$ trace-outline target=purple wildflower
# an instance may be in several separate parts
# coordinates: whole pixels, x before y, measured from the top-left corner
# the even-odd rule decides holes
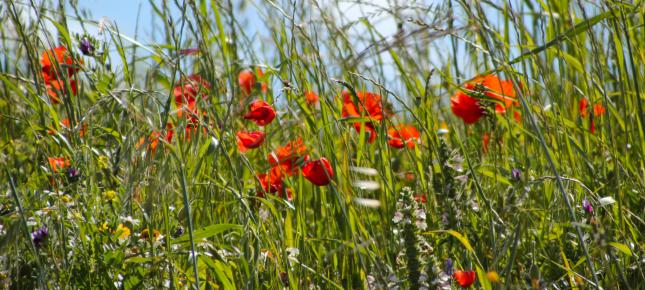
[[[178,237],[184,234],[184,228],[180,226],[178,226],[175,230],[174,235],[173,233],[173,237],[177,238]]]
[[[519,169],[515,168],[513,169],[512,169],[511,173],[511,177],[515,180],[520,180],[521,176],[521,171]]]
[[[34,245],[35,245],[38,249],[44,241],[45,241],[49,234],[48,230],[46,226],[43,226],[35,231],[31,234]]]
[[[83,37],[83,38],[80,43],[80,48],[81,52],[85,55],[93,55],[94,53],[94,47],[87,37]]]
[[[80,172],[78,169],[71,167],[67,169],[67,176],[69,181],[72,182],[77,182],[80,177]]]
[[[593,213],[593,207],[591,203],[588,199],[584,198],[582,202],[582,206],[585,211],[590,214]]]
[[[449,276],[452,276],[453,274],[453,262],[451,258],[447,258],[445,261],[444,265],[444,269],[443,269],[445,274]]]

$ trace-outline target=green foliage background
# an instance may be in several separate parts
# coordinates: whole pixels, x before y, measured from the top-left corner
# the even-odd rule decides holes
[[[449,257],[457,269],[477,271],[477,289],[576,288],[641,289],[645,283],[643,248],[645,171],[645,115],[642,104],[645,96],[645,4],[641,1],[449,1],[441,3],[388,2],[381,5],[364,2],[268,1],[237,3],[231,1],[150,1],[157,24],[155,41],[121,33],[118,26],[80,14],[76,1],[9,1],[0,3],[0,181],[0,285],[5,288],[198,288],[217,289],[335,288],[362,289],[437,287],[432,281],[458,289],[441,270]],[[267,153],[301,136],[313,158],[327,157],[336,173],[330,186],[316,187],[299,175],[286,179],[296,196],[290,201],[271,195],[259,199],[256,174],[268,170]],[[491,114],[469,127],[451,113],[448,99],[467,81],[488,73],[514,81],[520,101],[521,122],[514,121],[511,114]],[[256,90],[252,98],[263,98],[276,107],[279,117],[265,129],[267,139],[262,147],[240,155],[234,133],[255,127],[241,118],[249,98],[242,97],[237,77],[241,70],[261,66],[270,89],[265,95]],[[65,94],[63,105],[51,104],[39,73],[42,52],[60,45],[68,47],[75,58],[83,59],[78,95]],[[376,92],[393,105],[394,116],[377,125],[377,141],[371,144],[349,124],[367,121],[341,118],[343,89]],[[187,140],[185,118],[177,118],[171,90],[180,78],[197,73],[213,85],[204,101],[200,101],[200,128]],[[421,144],[411,150],[387,147],[387,128],[409,122],[421,130]],[[68,33],[67,22],[73,19],[88,27],[101,27],[102,34],[88,35],[96,47],[95,56],[84,56],[78,48],[82,36]],[[65,157],[82,173],[78,182],[51,171],[47,157]],[[580,116],[578,104],[583,97],[606,108],[607,113],[595,120],[596,132],[591,134],[589,119]],[[146,150],[151,132],[164,132],[167,121],[175,124],[175,137],[170,143],[160,140],[155,153]],[[246,10],[255,12],[268,36],[249,35]],[[380,17],[392,18],[399,26],[395,35],[384,35],[377,28]],[[373,12],[348,22],[341,7],[369,7]],[[29,235],[42,225],[50,229],[47,241],[37,248]],[[317,91],[321,102],[316,108],[306,105],[303,91]],[[121,241],[114,231],[120,223],[131,229],[131,236]],[[399,214],[412,223],[404,227],[392,219]],[[140,235],[145,230],[160,232],[160,239]],[[592,202],[593,214],[583,210],[582,199]],[[186,48],[199,48],[195,56],[180,53]],[[71,129],[58,125],[63,118],[71,119]],[[486,277],[489,270],[499,273],[500,281]],[[104,193],[111,189],[118,194],[111,202]],[[487,133],[491,141],[484,151],[482,139]],[[415,201],[416,194],[426,196],[427,203]],[[511,177],[511,169],[521,170],[520,178]],[[88,126],[81,138],[82,123]]]

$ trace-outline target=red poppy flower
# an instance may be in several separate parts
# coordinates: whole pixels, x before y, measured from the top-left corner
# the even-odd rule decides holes
[[[314,105],[319,102],[319,97],[315,92],[311,91],[305,91],[304,95],[305,97],[306,103],[311,106]]]
[[[501,103],[495,104],[495,112],[500,113],[505,113],[506,109],[514,105],[517,106],[516,93],[514,90],[512,80],[501,81],[496,75],[479,76],[472,81],[464,85],[466,92],[458,91],[451,99],[451,107],[454,114],[463,119],[466,124],[471,124],[477,122],[485,112],[482,101],[485,100],[478,97],[482,95]]]
[[[589,116],[589,102],[586,98],[582,98],[579,102],[579,111],[581,118],[585,118]],[[592,109],[593,113],[593,117],[599,117],[605,114],[606,113],[606,109],[604,107],[601,103],[597,103],[593,105]],[[594,118],[590,118],[589,123],[589,129],[592,134],[595,134],[596,130],[596,126]]]
[[[258,193],[259,197],[264,197],[264,193],[274,193],[282,190],[283,186],[282,175],[281,169],[278,167],[272,167],[268,173],[261,173],[257,175],[257,177],[261,184],[263,191]]]
[[[261,131],[256,131],[250,132],[238,131],[237,134],[237,142],[238,148],[240,152],[245,152],[250,149],[258,148],[263,142],[265,138],[265,134]]]
[[[256,85],[256,75],[254,75],[253,71],[247,69],[240,72],[238,76],[238,82],[241,90],[244,96],[248,96],[252,93],[253,89]],[[256,67],[255,71],[258,79],[262,79],[264,77],[264,73],[260,67]],[[261,82],[261,91],[265,94],[269,88],[265,82]]]
[[[272,166],[276,166],[280,165],[283,169],[285,173],[291,176],[297,173],[298,169],[297,163],[304,161],[308,161],[309,157],[306,153],[307,149],[303,143],[301,138],[288,142],[285,146],[279,147],[274,151],[269,154],[267,159]]]
[[[461,287],[466,288],[470,287],[474,282],[476,279],[476,275],[474,271],[463,271],[459,270],[454,272],[453,277],[458,283]]]
[[[342,94],[343,98],[342,118],[346,118],[351,117],[356,118],[363,117],[367,117],[370,121],[365,123],[365,129],[369,135],[368,143],[373,143],[376,138],[376,131],[372,122],[378,122],[382,120],[384,116],[384,112],[382,104],[381,96],[377,94],[369,92],[356,92],[359,103],[355,104],[350,93],[344,90]],[[361,123],[354,123],[353,125],[357,132],[360,132],[361,127]]]
[[[427,204],[427,199],[426,195],[422,194],[418,194],[420,195],[415,195],[414,198],[415,201],[421,203],[425,204],[426,202]]]
[[[273,108],[267,103],[261,100],[255,100],[250,104],[249,108],[249,112],[245,115],[244,114],[244,119],[251,120],[260,126],[264,126],[268,124],[275,118],[276,114]]]
[[[604,115],[606,112],[606,110],[602,104],[598,103],[593,106],[593,112],[595,117],[598,117]]]
[[[586,98],[582,98],[579,102],[579,111],[580,115],[582,118],[586,118],[588,115],[588,110],[589,102]]]
[[[329,162],[326,158],[323,157],[317,160],[311,161],[304,164],[301,169],[303,176],[307,179],[312,183],[318,186],[324,186],[329,184],[334,175],[333,170]]]
[[[473,83],[478,83],[485,87],[484,94],[489,97],[497,100],[503,103],[503,108],[507,108],[511,106],[516,103],[516,93],[513,87],[513,84],[511,80],[501,81],[497,76],[493,75],[488,75],[481,78],[476,79]]]
[[[49,157],[48,160],[49,165],[53,172],[54,173],[56,173],[70,166],[70,161],[63,157]]]
[[[58,75],[55,68],[58,63],[61,69],[67,69],[67,76],[70,77],[80,68],[74,65],[74,62],[67,48],[63,46],[59,46],[47,51],[43,52],[41,58],[41,73],[46,83],[48,83],[53,80],[60,80],[62,77],[57,77]]]
[[[70,78],[78,71],[79,67],[74,64],[74,61],[68,51],[64,46],[60,46],[53,49],[43,52],[41,59],[41,75],[44,79],[48,96],[53,104],[57,104],[61,103],[60,94],[64,94],[68,93],[67,85],[64,79],[66,77],[56,70],[58,64],[61,69],[66,69],[68,78]],[[72,94],[76,96],[77,90],[77,84],[75,79],[68,79]],[[82,63],[81,59],[78,63]]]
[[[411,125],[399,125],[399,126],[388,128],[388,138],[389,136],[388,144],[395,148],[403,148],[407,145],[408,148],[415,148],[415,143],[419,141],[420,135],[419,131],[415,127]]]
[[[284,184],[284,174],[283,169],[279,166],[274,166],[266,173],[257,174],[257,178],[260,182],[262,188],[263,189],[256,194],[260,197],[264,197],[266,193],[278,193],[278,197],[282,197],[286,193],[287,200],[291,200],[292,196],[292,192],[289,188],[285,189]]]
[[[461,118],[467,124],[472,124],[478,121],[484,114],[484,109],[479,105],[479,101],[463,92],[459,91],[451,99],[451,108],[453,113],[457,116]]]
[[[246,96],[250,95],[255,84],[255,77],[252,71],[248,70],[243,70],[245,71],[240,72],[238,78],[239,85],[244,96]]]
[[[196,105],[198,95],[203,99],[207,97],[207,93],[211,87],[210,83],[202,78],[198,75],[192,75],[182,81],[174,87],[173,92],[175,103],[178,109],[178,116],[181,117],[184,110],[188,110],[191,114],[197,114]],[[194,117],[188,114],[190,120],[193,121]]]
[[[69,91],[68,90],[67,86],[64,81],[61,81],[53,79],[46,83],[47,93],[50,98],[50,101],[54,104],[58,104],[62,102],[60,95],[65,94]],[[71,89],[71,93],[76,96],[78,88],[76,80],[70,78],[69,83]]]

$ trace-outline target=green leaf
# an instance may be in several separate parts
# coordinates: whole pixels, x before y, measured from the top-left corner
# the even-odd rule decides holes
[[[477,274],[481,287],[481,289],[487,290],[491,290],[493,288],[492,287],[488,278],[487,274],[481,267],[477,266],[476,269]]]
[[[615,248],[619,251],[626,255],[631,256],[632,256],[632,253],[630,249],[627,245],[621,243],[615,242],[609,242],[609,246],[610,245]]]
[[[460,242],[469,252],[474,253],[474,249],[473,248],[469,242],[466,237],[461,234],[460,233],[453,230],[437,230],[435,231],[431,231],[423,233],[424,235],[440,233],[446,233],[458,239]]]

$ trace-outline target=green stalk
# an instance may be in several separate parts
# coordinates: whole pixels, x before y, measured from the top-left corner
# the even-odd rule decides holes
[[[34,253],[39,270],[38,275],[38,281],[41,289],[46,289],[45,277],[46,275],[37,249],[32,239],[31,234],[28,227],[27,222],[22,205],[18,196],[14,182],[8,169],[5,166],[5,171],[9,180],[11,191],[15,202],[20,214],[21,220],[25,230],[26,235],[32,250]]]
[[[190,211],[190,207],[188,193],[186,186],[186,182],[183,162],[179,167],[180,168],[181,182],[185,212],[186,217],[188,222],[188,228],[189,238],[191,246],[193,268],[195,276],[195,285],[196,289],[200,289],[199,284],[199,279],[197,261],[198,258],[195,249],[195,245],[193,235],[193,228],[192,217]]]

